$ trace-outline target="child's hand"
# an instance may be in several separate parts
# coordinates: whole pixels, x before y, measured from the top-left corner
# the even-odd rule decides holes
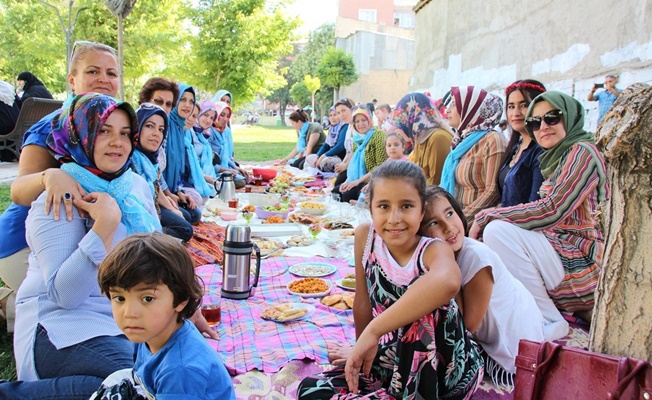
[[[200,333],[208,335],[208,337],[215,340],[219,340],[220,338],[217,332],[212,329],[202,314],[200,308],[188,319],[193,323]]]
[[[345,370],[345,376],[349,389],[351,393],[358,393],[358,381],[361,368],[362,372],[366,378],[370,375],[371,370],[378,348],[379,338],[376,336],[370,333],[368,329],[365,329],[357,341],[346,363]]]

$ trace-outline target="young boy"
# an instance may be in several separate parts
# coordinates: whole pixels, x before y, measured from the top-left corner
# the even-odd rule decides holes
[[[203,288],[195,276],[192,260],[182,245],[171,236],[155,233],[133,235],[120,242],[107,256],[99,267],[99,286],[111,301],[113,316],[118,326],[135,346],[135,363],[133,370],[135,389],[150,398],[163,399],[181,398],[190,399],[236,399],[229,374],[218,355],[209,345],[193,324],[186,320],[193,314],[201,302]],[[105,398],[107,389],[111,390],[110,376],[96,394],[96,398]]]

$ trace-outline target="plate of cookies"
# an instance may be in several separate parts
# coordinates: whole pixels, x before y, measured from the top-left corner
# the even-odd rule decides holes
[[[306,298],[322,297],[330,293],[332,286],[332,282],[319,278],[301,278],[293,281],[287,284],[287,288],[290,293]]]
[[[304,235],[294,235],[289,239],[286,241],[287,245],[290,246],[296,247],[307,246],[313,244],[314,240],[312,237]]]
[[[355,293],[336,293],[338,294],[329,295],[322,298],[320,302],[324,305],[337,309],[344,310],[349,310],[353,308],[354,303],[354,299]]]
[[[281,323],[291,322],[307,318],[309,316],[316,310],[314,306],[310,304],[300,303],[280,303],[267,308],[261,314],[261,318]]]

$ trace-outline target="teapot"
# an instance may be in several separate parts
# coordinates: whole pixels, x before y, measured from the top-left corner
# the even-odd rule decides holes
[[[224,171],[219,179],[215,181],[215,186],[216,194],[224,203],[228,203],[231,199],[236,198],[236,191],[233,174],[228,171]],[[219,189],[217,186],[218,180],[220,182]]]
[[[253,295],[259,279],[261,260],[260,249],[255,243],[251,241],[251,227],[243,225],[229,225],[226,229],[226,235],[223,250],[224,254],[223,277],[221,295],[223,298],[236,299],[246,299]],[[255,275],[253,284],[250,284],[251,262],[252,249],[256,252],[256,264]]]

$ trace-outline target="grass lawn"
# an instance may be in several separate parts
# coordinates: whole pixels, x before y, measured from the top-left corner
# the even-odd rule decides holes
[[[237,159],[242,161],[255,162],[270,161],[287,156],[296,144],[297,138],[296,131],[290,127],[262,126],[245,126],[236,128],[234,134],[234,151]],[[6,333],[6,323],[0,323],[0,379],[16,380],[16,375],[12,343],[14,335]],[[4,211],[10,203],[9,184],[0,184],[0,213]],[[0,286],[4,285],[0,280]]]
[[[237,126],[233,134],[234,140],[234,150],[235,156],[238,161],[249,161],[254,162],[271,161],[285,156],[290,153],[296,145],[297,139],[297,132],[291,127],[261,126]]]

